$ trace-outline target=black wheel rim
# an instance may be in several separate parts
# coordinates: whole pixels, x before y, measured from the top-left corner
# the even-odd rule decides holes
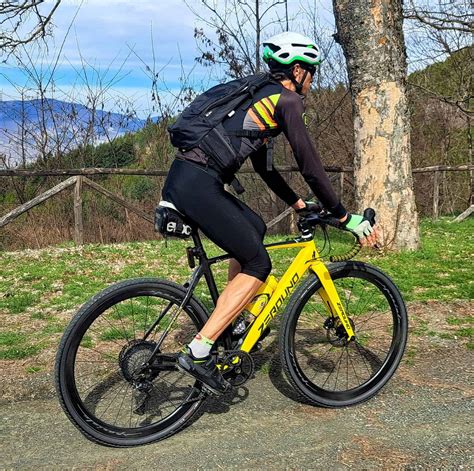
[[[381,280],[365,272],[359,271],[351,271],[347,273],[337,273],[333,275],[333,280],[348,316],[355,328],[356,340],[348,342],[336,320],[333,328],[328,329],[328,312],[318,292],[321,285],[317,285],[315,290],[308,294],[308,299],[300,304],[301,310],[294,318],[289,350],[292,354],[292,362],[299,380],[304,387],[318,396],[333,401],[347,401],[370,394],[374,388],[379,389],[390,376],[401,355],[402,332],[400,322],[399,306],[393,294]]]
[[[148,392],[139,391],[126,375],[120,365],[120,352],[129,351],[134,342],[142,342],[151,325],[171,302],[171,309],[145,340],[150,343],[157,343],[170,320],[179,307],[180,300],[167,293],[160,293],[155,289],[144,289],[138,292],[121,294],[97,307],[72,334],[65,358],[64,379],[70,403],[85,425],[100,433],[126,439],[145,437],[167,430],[189,414],[197,405],[200,395],[200,386],[188,376],[177,370],[163,371],[150,381],[152,386]],[[163,341],[160,351],[175,355],[181,346],[189,342],[198,330],[199,322],[189,308],[180,312],[170,332]],[[137,358],[138,364],[147,357]]]

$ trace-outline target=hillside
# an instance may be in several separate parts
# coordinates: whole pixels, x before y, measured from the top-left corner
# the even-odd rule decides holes
[[[5,154],[11,164],[20,163],[24,155],[27,161],[34,161],[40,152],[65,153],[81,145],[88,143],[95,145],[110,141],[127,133],[134,133],[145,126],[146,120],[140,119],[131,114],[112,113],[105,110],[53,99],[35,100],[13,100],[0,102],[0,153]]]

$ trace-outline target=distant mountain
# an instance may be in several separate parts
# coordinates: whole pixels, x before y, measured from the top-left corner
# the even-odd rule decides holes
[[[21,161],[21,155],[26,154],[28,162],[35,160],[38,150],[45,146],[53,152],[70,150],[82,144],[87,143],[97,144],[108,141],[129,132],[135,132],[145,126],[146,120],[140,119],[132,115],[108,112],[101,109],[92,109],[83,105],[52,99],[41,100],[37,99],[25,101],[17,100],[0,102],[0,152],[8,157],[11,164]]]

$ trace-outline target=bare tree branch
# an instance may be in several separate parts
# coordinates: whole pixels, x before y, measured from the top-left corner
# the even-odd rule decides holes
[[[415,20],[429,27],[439,31],[458,31],[462,33],[470,34],[474,34],[474,26],[472,10],[472,5],[466,1],[449,2],[449,3],[438,2],[438,9],[434,9],[430,3],[420,4],[416,3],[415,0],[411,0],[405,9],[404,14],[404,19]]]
[[[44,39],[49,32],[48,29],[51,25],[51,21],[53,16],[60,4],[62,0],[56,0],[46,13],[41,12],[39,6],[45,0],[26,0],[22,2],[15,0],[8,0],[0,2],[0,23],[2,26],[0,36],[0,52],[9,55],[19,46],[33,42],[39,39]],[[22,31],[22,27],[31,19],[33,26],[26,31]]]

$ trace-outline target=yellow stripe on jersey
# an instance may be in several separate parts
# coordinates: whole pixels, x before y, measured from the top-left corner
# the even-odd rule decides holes
[[[278,102],[281,95],[282,94],[275,94],[268,97],[272,103],[276,106]]]
[[[266,108],[259,102],[254,105],[254,107],[259,115],[265,122],[269,127],[273,128],[278,126],[276,122],[274,121],[272,117],[268,112]]]
[[[265,107],[268,111],[273,118],[274,110],[275,112],[275,107],[271,101],[266,97],[259,101],[265,106]]]

